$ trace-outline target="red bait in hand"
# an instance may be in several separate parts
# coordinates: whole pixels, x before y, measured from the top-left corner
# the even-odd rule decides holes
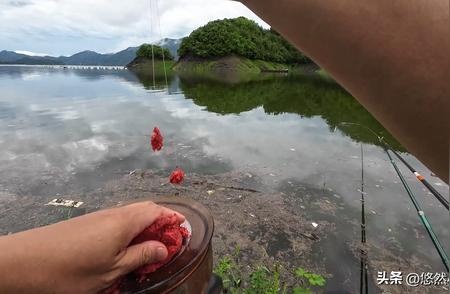
[[[170,261],[180,250],[184,239],[188,238],[190,234],[186,228],[180,226],[181,223],[175,214],[174,215],[161,217],[156,220],[153,224],[148,227],[133,240],[130,245],[138,244],[146,241],[153,240],[160,241],[167,247],[168,253],[167,258],[163,261],[142,266],[135,271],[141,281],[149,274],[155,271]]]

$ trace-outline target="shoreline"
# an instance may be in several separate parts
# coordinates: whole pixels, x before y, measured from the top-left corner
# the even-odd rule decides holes
[[[346,254],[346,259],[353,260],[352,264],[357,264],[359,256],[359,239],[355,237],[353,242],[340,245],[340,231],[352,235],[358,234],[359,223],[355,219],[344,217],[337,217],[341,210],[349,209],[342,199],[333,197],[333,193],[326,190],[314,188],[298,183],[288,182],[279,189],[275,189],[265,184],[263,178],[255,173],[229,172],[213,175],[204,175],[190,174],[182,185],[176,186],[168,183],[166,176],[147,170],[137,170],[109,181],[101,187],[88,192],[71,195],[59,195],[60,198],[84,202],[80,209],[45,206],[55,196],[31,197],[10,197],[0,203],[0,220],[3,225],[0,232],[3,235],[52,223],[101,209],[129,203],[138,200],[150,200],[154,197],[172,195],[178,197],[188,197],[201,203],[211,211],[214,217],[215,227],[213,238],[214,266],[225,256],[232,256],[238,247],[240,252],[239,261],[242,266],[242,281],[248,281],[251,271],[260,266],[271,268],[279,266],[281,279],[290,288],[298,282],[294,274],[295,269],[300,267],[325,277],[328,287],[324,289],[317,289],[317,294],[330,289],[345,291],[354,291],[356,286],[345,281],[345,273],[340,270],[340,265],[324,258],[322,251],[331,246],[335,248],[337,254]],[[380,268],[384,269],[395,268],[403,271],[424,269],[419,260],[408,261],[383,248],[371,245],[366,249],[370,252],[369,265],[370,269]],[[388,290],[392,293],[401,293],[407,288],[383,286],[382,290]],[[432,293],[432,288],[417,287],[410,293]],[[370,283],[376,284],[376,275],[371,275]]]

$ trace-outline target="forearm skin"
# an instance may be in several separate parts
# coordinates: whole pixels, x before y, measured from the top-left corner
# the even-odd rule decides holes
[[[448,182],[449,162],[448,124],[450,91],[449,86],[449,2],[442,0],[431,1],[421,0],[388,0],[370,1],[348,0],[245,0],[241,1],[329,73],[370,111],[404,146],[444,180]]]

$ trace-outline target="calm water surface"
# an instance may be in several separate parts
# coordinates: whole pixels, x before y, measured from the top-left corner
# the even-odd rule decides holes
[[[387,249],[395,239],[399,254],[416,258],[437,272],[443,270],[440,260],[425,232],[399,180],[374,136],[358,126],[342,126],[342,122],[360,123],[383,135],[400,151],[405,151],[360,104],[337,85],[310,77],[264,77],[259,80],[232,84],[196,79],[171,77],[169,91],[151,91],[149,78],[126,71],[52,69],[32,67],[1,67],[0,71],[0,203],[12,197],[31,196],[37,198],[89,191],[101,186],[105,181],[119,177],[135,169],[151,169],[167,173],[179,164],[188,173],[213,174],[235,170],[246,172],[257,171],[273,189],[295,194],[295,183],[327,190],[346,203],[348,208],[329,218],[337,223],[344,216],[359,222],[360,196],[359,192],[361,167],[360,142],[364,147],[366,196],[368,216],[368,242]],[[359,261],[349,256],[346,244],[355,240],[354,229],[342,225],[337,227],[340,237],[323,243],[316,249],[318,256],[324,256],[327,270],[339,278],[331,281],[330,287],[338,286],[343,280],[350,279],[351,288],[357,288],[359,267]],[[404,167],[400,166],[443,243],[448,248],[448,213],[414,178]],[[175,155],[170,157],[149,152],[149,136],[154,126],[159,126],[165,135],[168,145],[165,152]],[[448,198],[448,187],[411,155],[403,153],[406,159],[431,181],[436,188]]]

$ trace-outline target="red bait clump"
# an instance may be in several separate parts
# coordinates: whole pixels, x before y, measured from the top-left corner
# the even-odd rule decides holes
[[[170,183],[175,184],[180,184],[184,179],[185,174],[183,170],[180,168],[178,167],[171,173],[170,178]]]
[[[166,245],[168,252],[167,258],[163,261],[143,266],[137,269],[135,272],[138,276],[140,281],[144,280],[146,275],[150,274],[169,262],[180,250],[183,244],[183,240],[189,237],[189,231],[185,228],[180,226],[181,222],[175,214],[171,216],[166,216],[158,218],[153,224],[148,227],[142,232],[131,242],[130,246],[136,244],[151,240],[159,241]]]
[[[151,136],[151,140],[150,140],[153,152],[154,151],[159,151],[162,149],[163,145],[163,137],[158,127],[154,127],[153,132]]]

